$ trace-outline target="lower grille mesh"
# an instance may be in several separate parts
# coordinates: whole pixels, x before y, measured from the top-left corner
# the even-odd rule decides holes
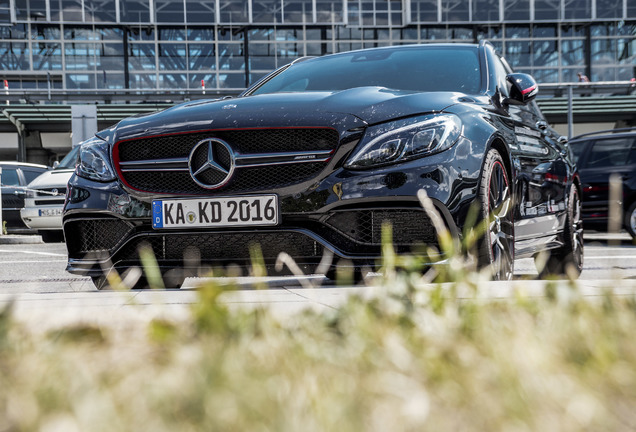
[[[117,219],[88,219],[70,221],[65,224],[64,228],[69,256],[75,257],[79,255],[95,252],[111,251],[130,234],[133,229],[132,225],[124,221]]]
[[[238,168],[229,183],[220,189],[223,193],[230,192],[244,192],[284,187],[292,185],[312,178],[320,173],[326,166],[328,162],[315,162],[284,165],[276,165],[260,167]],[[210,195],[210,190],[202,188],[194,182],[188,172],[126,172],[124,178],[131,186],[139,190],[157,193]],[[206,179],[210,184],[219,179]]]
[[[423,211],[415,209],[367,209],[335,212],[324,223],[314,222],[285,227],[281,229],[243,232],[213,231],[181,232],[155,231],[147,227],[134,228],[132,224],[115,218],[82,219],[68,221],[64,226],[70,258],[82,258],[89,254],[102,257],[112,256],[113,261],[138,261],[138,247],[144,243],[149,244],[158,260],[182,261],[190,248],[197,249],[202,261],[217,261],[250,260],[250,245],[259,244],[264,259],[273,260],[283,251],[295,258],[321,258],[323,251],[322,244],[303,232],[289,230],[293,228],[303,228],[314,233],[346,254],[361,256],[380,256],[382,227],[385,222],[393,226],[393,241],[398,253],[408,253],[412,247],[423,244],[438,247],[437,234],[429,219]]]
[[[190,248],[197,249],[203,262],[207,260],[217,261],[250,260],[250,246],[259,244],[264,259],[276,259],[281,252],[285,252],[294,257],[322,257],[322,249],[315,240],[301,233],[295,232],[278,232],[244,233],[223,233],[173,234],[143,237],[136,239],[125,247],[118,256],[117,260],[136,260],[138,256],[138,246],[144,243],[150,244],[157,258],[161,260],[182,260]]]
[[[419,210],[401,209],[397,210],[390,209],[362,210],[342,212],[337,212],[328,219],[325,223],[350,239],[366,245],[381,245],[382,223],[391,223],[393,230],[393,242],[397,245],[428,244],[437,246],[437,234],[430,220],[424,211]]]

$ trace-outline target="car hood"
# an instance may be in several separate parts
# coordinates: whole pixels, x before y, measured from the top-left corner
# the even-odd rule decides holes
[[[75,171],[72,169],[61,169],[57,170],[46,171],[37,177],[32,181],[28,184],[28,188],[33,189],[58,188],[65,188],[70,178]]]
[[[452,92],[431,92],[427,93],[390,90],[382,87],[363,87],[334,92],[277,93],[220,100],[209,100],[184,103],[157,113],[123,120],[114,128],[97,135],[112,142],[145,136],[182,132],[234,128],[284,127],[304,126],[331,126],[341,131],[362,126],[384,122],[392,119],[425,113],[441,112],[446,108],[463,101],[467,98],[465,94]],[[476,100],[468,98],[472,103]]]

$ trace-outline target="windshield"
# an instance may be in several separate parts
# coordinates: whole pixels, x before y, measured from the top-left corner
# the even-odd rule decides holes
[[[55,169],[57,170],[64,169],[75,169],[77,162],[77,157],[79,149],[79,146],[76,146],[66,155]]]
[[[336,91],[365,86],[378,86],[396,90],[419,91],[454,91],[472,94],[478,93],[481,86],[480,70],[477,47],[431,47],[421,46],[351,52],[307,60],[293,65],[254,90],[251,94],[316,91]]]

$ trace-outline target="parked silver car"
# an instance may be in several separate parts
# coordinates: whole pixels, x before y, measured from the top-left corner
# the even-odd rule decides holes
[[[24,206],[20,213],[23,221],[29,228],[37,230],[44,242],[64,241],[62,229],[62,211],[64,204],[67,184],[75,169],[79,147],[75,147],[53,170],[45,172],[29,183]]]

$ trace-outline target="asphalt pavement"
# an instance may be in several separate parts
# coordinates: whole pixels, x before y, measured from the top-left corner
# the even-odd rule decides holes
[[[66,252],[64,243],[47,244],[39,242],[16,244],[0,243],[0,309],[12,303],[16,319],[42,330],[75,322],[87,322],[112,325],[127,325],[140,320],[145,321],[159,317],[177,320],[188,318],[192,304],[198,301],[198,286],[204,280],[188,279],[181,290],[138,290],[122,292],[95,290],[90,278],[72,275],[66,272]],[[372,295],[383,289],[371,280],[364,286],[334,287],[321,275],[313,275],[303,283],[297,278],[268,278],[264,281],[268,289],[255,291],[253,278],[238,279],[239,289],[224,293],[220,299],[230,307],[252,308],[264,306],[280,317],[289,317],[304,309],[327,310],[337,307],[353,294]],[[608,289],[619,295],[636,295],[636,247],[626,234],[612,237],[590,234],[586,238],[584,270],[578,282],[578,289],[582,295],[601,298]],[[478,296],[485,299],[501,299],[512,298],[520,290],[530,296],[542,296],[545,291],[545,281],[536,280],[536,270],[531,259],[523,259],[515,262],[515,280],[508,282],[489,282],[482,284]],[[469,290],[459,295],[471,298],[475,294]],[[568,281],[562,281],[561,289],[569,289]],[[227,283],[227,279],[217,279],[216,283]],[[308,282],[316,288],[306,288]]]

